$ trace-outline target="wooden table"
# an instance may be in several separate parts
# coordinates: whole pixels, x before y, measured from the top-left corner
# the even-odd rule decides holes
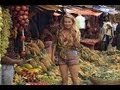
[[[91,49],[95,49],[95,46],[101,41],[98,39],[84,39],[80,41],[80,43],[87,47]]]

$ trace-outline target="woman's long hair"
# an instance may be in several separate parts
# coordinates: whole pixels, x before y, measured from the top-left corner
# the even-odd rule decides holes
[[[64,18],[70,18],[72,20],[73,24],[70,32],[71,32],[72,35],[73,33],[74,39],[75,42],[73,43],[77,44],[81,42],[80,41],[81,34],[76,22],[76,20],[74,16],[70,14],[65,14],[61,20],[60,24],[61,28],[61,31],[64,30]]]

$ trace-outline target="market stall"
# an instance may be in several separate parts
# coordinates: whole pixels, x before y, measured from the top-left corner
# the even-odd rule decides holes
[[[28,5],[11,5],[13,6],[0,7],[0,17],[1,22],[0,27],[0,59],[5,56],[8,46],[10,33],[14,36],[15,42],[15,51],[18,55],[17,59],[23,59],[25,63],[21,66],[16,66],[15,64],[15,72],[13,84],[16,85],[20,84],[25,85],[29,84],[33,85],[33,83],[35,83],[41,85],[48,85],[47,81],[48,82],[52,84],[58,81],[57,77],[55,80],[56,75],[59,75],[58,70],[58,68],[54,68],[55,66],[50,57],[47,53],[44,46],[43,42],[38,38],[35,41],[31,39],[31,35],[28,35],[29,30],[30,18],[31,17],[35,17],[33,16],[40,12],[47,12],[56,10],[55,6],[58,10],[58,7],[57,6],[51,5],[41,5],[39,9],[39,6],[34,7],[38,9],[34,11],[34,15],[33,12],[29,12],[30,10],[30,6]],[[1,71],[1,67],[0,70],[0,75],[2,74]],[[50,10],[50,6],[54,6],[51,8]],[[54,13],[55,15],[57,14],[55,13]],[[32,29],[35,30],[35,28]],[[51,76],[52,74],[52,78]],[[41,79],[42,77],[42,81]],[[41,8],[43,9],[40,9]],[[49,9],[46,9],[47,8]],[[42,10],[44,11],[41,11]],[[37,11],[39,12],[36,12]]]
[[[98,47],[98,45],[100,41],[99,39],[83,39],[83,41],[82,39],[80,43],[87,47],[89,47],[91,49],[99,49],[95,47]]]
[[[20,50],[18,58],[22,59],[26,62],[21,66],[16,66],[15,64],[15,71],[13,84],[16,85],[60,85],[61,77],[58,66],[54,65],[56,64],[52,62],[50,55],[46,52],[45,47],[45,45],[42,40],[41,41],[38,35],[36,34],[31,37],[33,38],[29,38],[29,35],[25,33],[28,29],[29,25],[34,26],[33,24],[30,24],[30,20],[32,17],[35,18],[37,17],[37,20],[41,20],[36,16],[45,10],[46,13],[46,8],[41,5],[41,10],[36,13],[33,14],[28,12],[30,8],[29,6],[24,5],[24,10],[21,6],[17,5],[17,6],[12,6],[11,9],[6,8],[2,7],[0,9],[0,21],[1,19],[0,26],[0,41],[3,43],[0,43],[0,53],[0,59],[4,56],[6,52],[6,48],[8,47],[8,39],[11,27],[12,27],[12,30],[16,30],[12,33],[18,41],[21,46],[22,47],[16,47],[21,49]],[[104,83],[105,84],[112,84],[112,85],[116,84],[120,84],[120,51],[105,51],[101,52],[93,49],[96,49],[97,44],[99,44],[99,39],[84,39],[80,41],[82,43],[77,50],[79,54],[79,77],[80,85],[96,85],[94,84],[100,85]],[[36,28],[31,28],[38,33],[38,28],[40,29],[41,26],[37,26]],[[71,84],[70,74],[68,78],[68,83]],[[21,12],[21,7],[23,9],[21,13],[23,14],[21,16],[19,12],[20,10]],[[27,14],[31,14],[29,19]],[[53,13],[58,16],[61,15],[57,13],[57,14]],[[14,10],[10,13],[9,10]],[[113,83],[111,83],[107,82],[109,81]],[[44,14],[42,14],[44,17],[45,12]],[[30,39],[30,41],[28,40],[26,39]],[[49,8],[51,12],[51,10],[49,7],[48,10]],[[17,12],[15,11],[18,10]],[[12,19],[11,17],[12,14]]]
[[[29,6],[31,11],[29,17],[29,24],[27,28],[27,29],[30,33],[30,37],[31,39],[28,43],[27,40],[24,44],[25,49],[24,47],[25,52],[24,57],[22,54],[22,57],[26,62],[27,63],[20,67],[18,65],[16,68],[16,72],[14,82],[19,84],[23,84],[30,85],[28,84],[35,85],[46,85],[55,84],[59,81],[59,77],[57,78],[56,79],[56,75],[59,75],[58,68],[54,69],[55,65],[52,60],[51,57],[51,55],[47,53],[46,47],[44,41],[44,39],[41,39],[43,35],[43,31],[50,22],[51,18],[52,15],[56,13],[53,12],[58,9],[58,7],[53,5],[38,5],[36,6]]]

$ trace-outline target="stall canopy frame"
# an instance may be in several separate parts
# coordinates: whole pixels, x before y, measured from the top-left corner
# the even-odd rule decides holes
[[[103,12],[96,10],[95,10],[91,8],[85,7],[87,6],[68,6],[67,8],[67,5],[64,9],[66,13],[70,13],[83,15],[87,15],[96,16],[100,16]]]
[[[35,6],[30,6],[30,11],[31,9],[30,14],[29,18],[30,16],[30,18],[35,15],[39,12],[50,11],[56,11],[62,8],[62,5],[33,5]]]

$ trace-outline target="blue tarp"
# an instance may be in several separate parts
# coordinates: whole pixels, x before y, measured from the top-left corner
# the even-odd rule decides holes
[[[93,9],[98,10],[107,14],[117,14],[118,13],[116,9],[115,11],[115,8],[111,8],[103,5],[93,5]]]

